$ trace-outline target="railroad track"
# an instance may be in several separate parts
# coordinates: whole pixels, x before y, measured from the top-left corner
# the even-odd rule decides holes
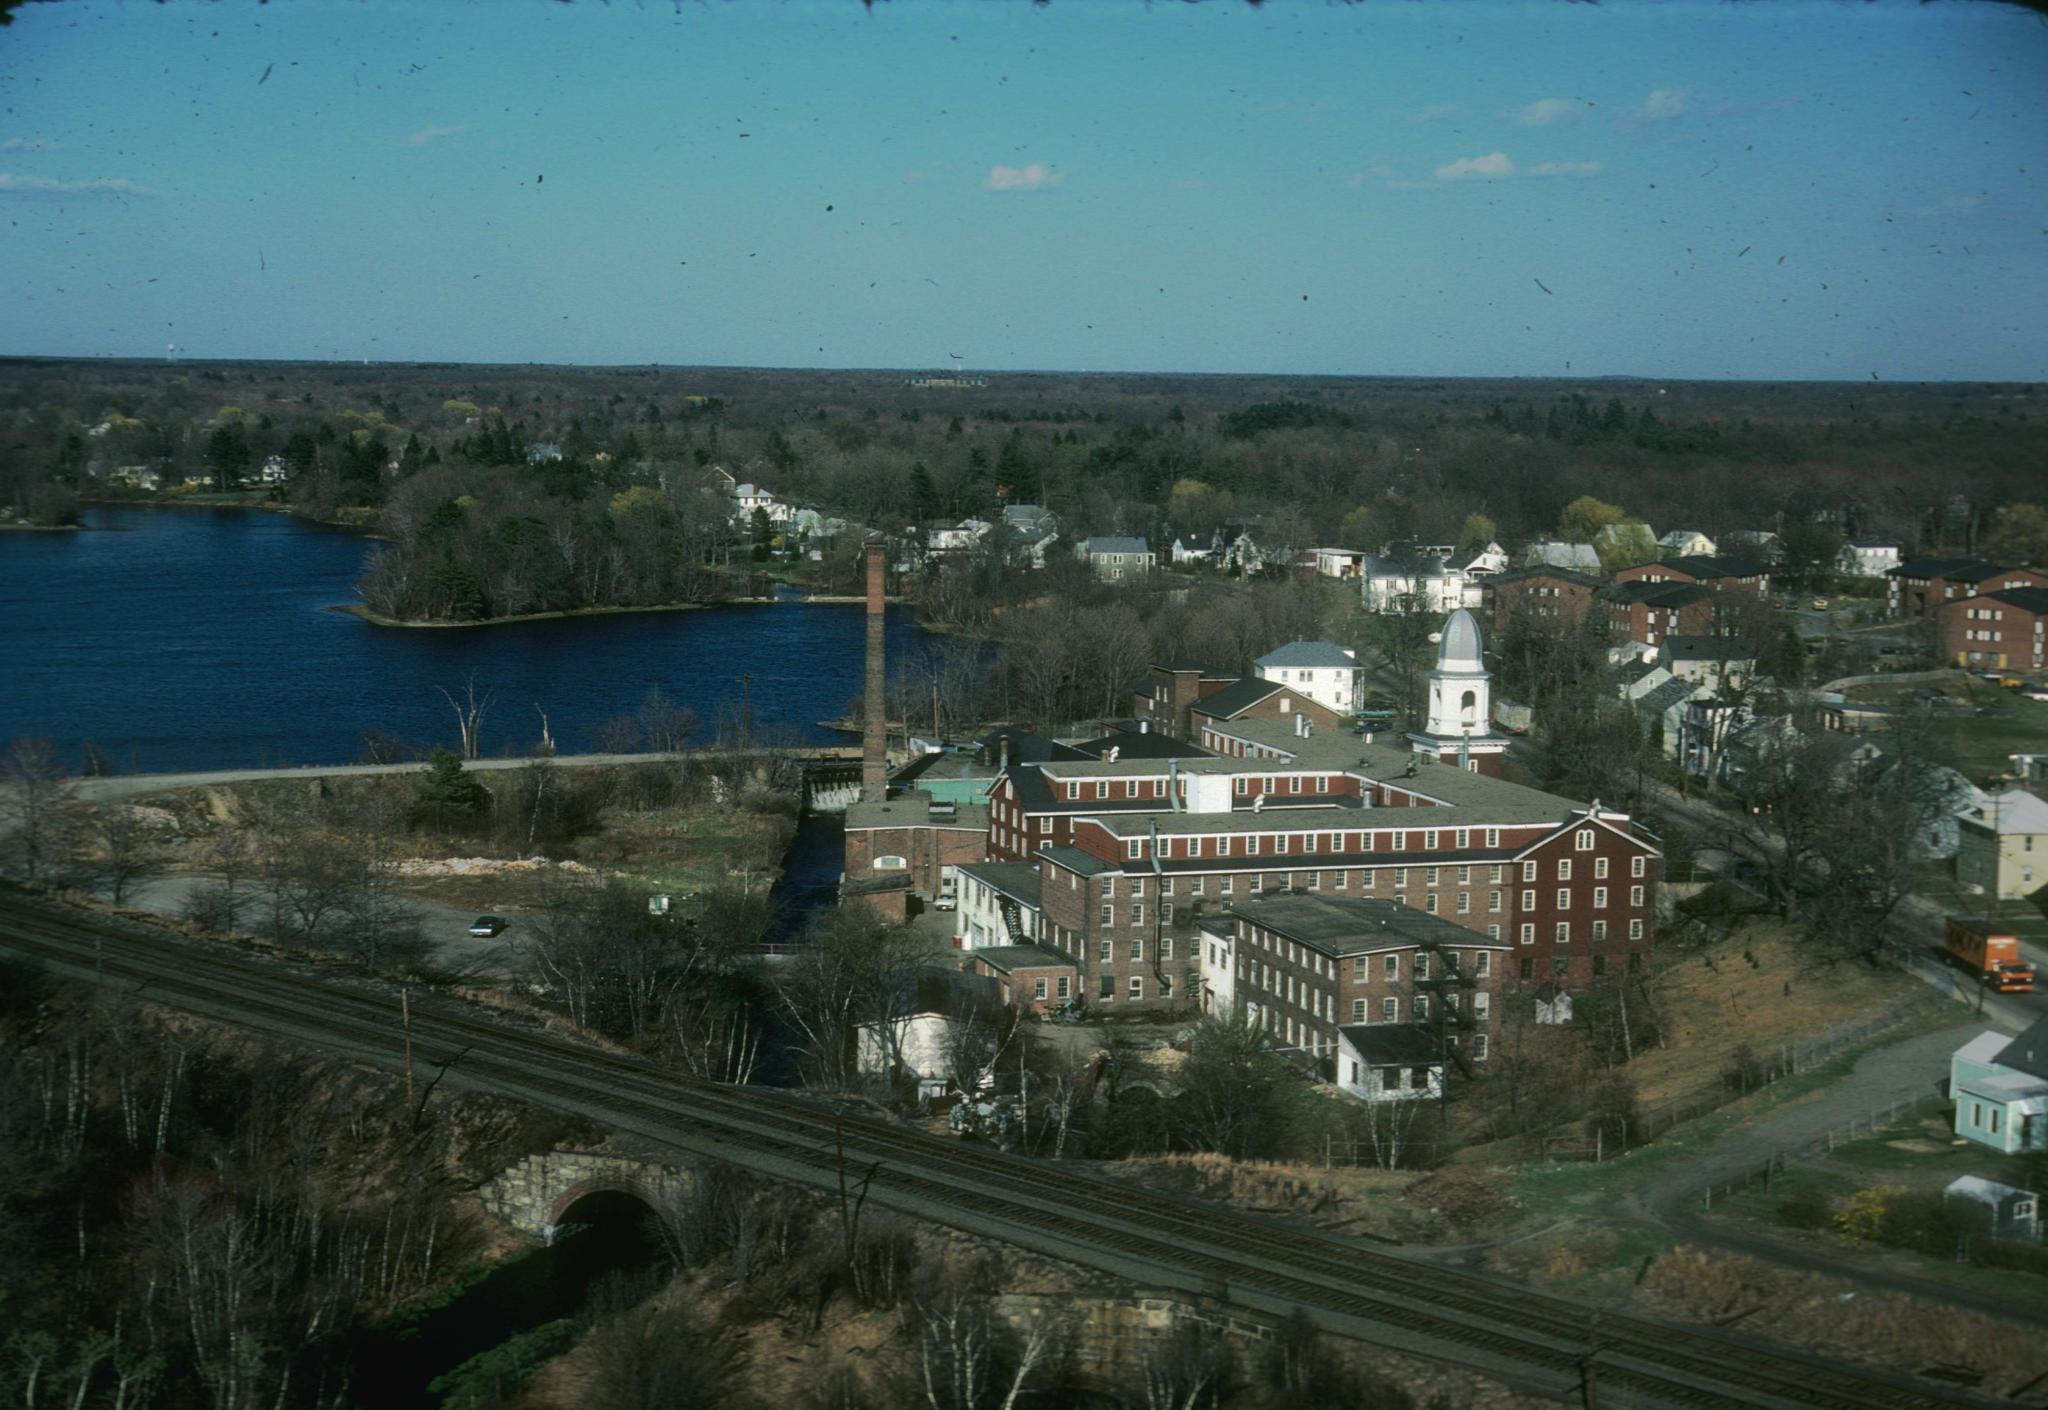
[[[1741,1336],[1605,1312],[1469,1272],[1418,1263],[1370,1246],[833,1111],[789,1093],[698,1082],[501,1017],[489,1018],[432,1000],[412,1005],[414,1051],[427,1062],[450,1059],[445,1081],[586,1116],[656,1146],[825,1189],[863,1178],[876,1205],[1268,1318],[1302,1310],[1327,1331],[1475,1370],[1536,1394],[1577,1397],[1590,1377],[1602,1403],[1681,1407],[1759,1406],[1782,1410],[1915,1410],[2010,1403],[1850,1367]],[[0,946],[155,1002],[389,1069],[403,1060],[397,997],[288,963],[0,895]]]

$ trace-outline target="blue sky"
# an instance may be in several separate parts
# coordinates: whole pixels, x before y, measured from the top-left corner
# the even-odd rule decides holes
[[[0,353],[249,357],[829,366],[1028,368],[1452,375],[2048,380],[2048,20],[1996,4],[1339,4],[939,3],[388,3],[356,4],[30,5],[0,35]]]

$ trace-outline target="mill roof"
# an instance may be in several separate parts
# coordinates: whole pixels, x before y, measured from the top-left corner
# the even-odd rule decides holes
[[[1251,677],[1245,677],[1193,703],[1190,708],[1196,713],[1226,719],[1255,706],[1272,696],[1290,688],[1278,682]]]
[[[1512,948],[1506,943],[1480,933],[1396,901],[1361,897],[1340,898],[1310,893],[1283,893],[1235,903],[1224,913],[1333,957],[1420,946],[1452,946],[1462,948]]]

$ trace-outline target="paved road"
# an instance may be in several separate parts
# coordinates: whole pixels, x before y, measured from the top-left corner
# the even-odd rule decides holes
[[[1934,1095],[1949,1073],[1951,1053],[1986,1028],[1971,1020],[1900,1040],[1865,1052],[1849,1074],[1811,1099],[1794,1103],[1732,1131],[1680,1167],[1665,1170],[1627,1197],[1633,1211],[1656,1218],[1696,1207],[1701,1188],[1739,1176],[1783,1152],[1794,1151],[1875,1110]]]
[[[306,780],[337,777],[366,777],[396,774],[417,774],[426,766],[421,762],[243,769],[198,772],[104,776],[77,781],[77,795],[87,801],[101,801],[179,789],[266,780]],[[464,769],[484,771],[521,768],[540,761],[564,767],[619,766],[669,761],[710,759],[735,751],[698,751],[623,754],[601,753],[533,758],[494,758],[465,761]],[[859,747],[822,745],[745,752],[778,753],[804,758],[859,759]]]
[[[1967,1021],[1866,1052],[1849,1075],[1809,1101],[1796,1103],[1733,1131],[1679,1168],[1663,1171],[1624,1199],[1627,1213],[1663,1228],[1689,1244],[1714,1248],[1781,1266],[2001,1317],[2026,1319],[2028,1315],[2001,1296],[1919,1276],[1911,1256],[1875,1251],[1860,1257],[1840,1257],[1827,1247],[1706,1216],[1701,1193],[1707,1185],[1738,1178],[1783,1152],[1800,1150],[1853,1119],[1931,1094],[1948,1074],[1951,1052],[1984,1029],[1980,1023]]]

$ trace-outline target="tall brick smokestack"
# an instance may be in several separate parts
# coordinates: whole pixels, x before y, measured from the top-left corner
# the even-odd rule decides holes
[[[866,588],[866,626],[862,784],[863,802],[880,802],[886,799],[885,602],[886,550],[882,544],[870,543],[865,548]]]

